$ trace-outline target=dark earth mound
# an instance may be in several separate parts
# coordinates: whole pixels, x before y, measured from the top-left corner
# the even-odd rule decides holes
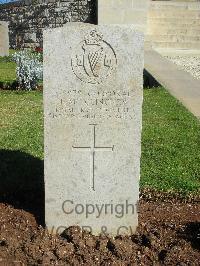
[[[141,197],[140,202],[139,225],[136,234],[129,237],[122,237],[110,238],[106,236],[95,237],[86,232],[81,232],[79,227],[72,227],[68,229],[60,236],[51,236],[41,227],[37,223],[33,215],[25,211],[13,208],[3,203],[0,204],[0,265],[95,265],[196,265],[200,265],[200,203],[197,198],[187,199],[161,194],[152,194],[146,191]]]

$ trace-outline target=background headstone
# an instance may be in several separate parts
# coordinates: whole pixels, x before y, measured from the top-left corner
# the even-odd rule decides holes
[[[135,31],[132,26],[106,25],[97,26],[79,23],[74,23],[62,28],[44,31],[44,98],[45,120],[45,168],[46,224],[50,231],[60,230],[73,225],[77,225],[91,229],[93,234],[98,234],[102,232],[107,232],[114,235],[121,234],[132,234],[138,225],[137,204],[139,197],[140,157],[141,151],[142,104],[143,92],[143,34]]]
[[[0,56],[5,56],[9,55],[9,42],[8,27],[8,23],[6,22],[0,21]]]

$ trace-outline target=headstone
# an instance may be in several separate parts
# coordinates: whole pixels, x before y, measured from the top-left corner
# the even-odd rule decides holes
[[[3,21],[0,21],[0,56],[8,56],[9,54],[9,44],[8,27],[8,23]]]
[[[136,229],[138,222],[137,205],[139,197],[139,190],[142,114],[143,82],[143,34],[135,31],[131,26],[105,25],[98,26],[79,23],[73,23],[62,28],[48,30],[44,31],[44,99],[45,121],[45,186],[46,224],[51,232],[60,232],[69,226],[78,225],[96,235],[107,232],[112,235],[125,234],[132,234]]]

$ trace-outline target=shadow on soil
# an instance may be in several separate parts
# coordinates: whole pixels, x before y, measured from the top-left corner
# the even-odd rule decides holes
[[[189,241],[194,249],[200,250],[200,223],[198,222],[194,222],[186,224],[184,231],[180,232],[180,236],[187,241]]]
[[[29,212],[33,214],[39,224],[44,225],[44,188],[43,161],[28,154],[20,151],[0,150],[0,202],[10,204],[15,208],[22,209]]]

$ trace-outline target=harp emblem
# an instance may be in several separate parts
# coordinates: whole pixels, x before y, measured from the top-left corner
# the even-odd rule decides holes
[[[116,67],[117,61],[116,55],[112,47],[108,43],[103,40],[103,35],[96,30],[92,30],[85,38],[84,41],[81,42],[77,48],[78,52],[74,53],[71,60],[72,68],[74,73],[81,81],[94,84],[102,83],[113,71],[114,68]]]

